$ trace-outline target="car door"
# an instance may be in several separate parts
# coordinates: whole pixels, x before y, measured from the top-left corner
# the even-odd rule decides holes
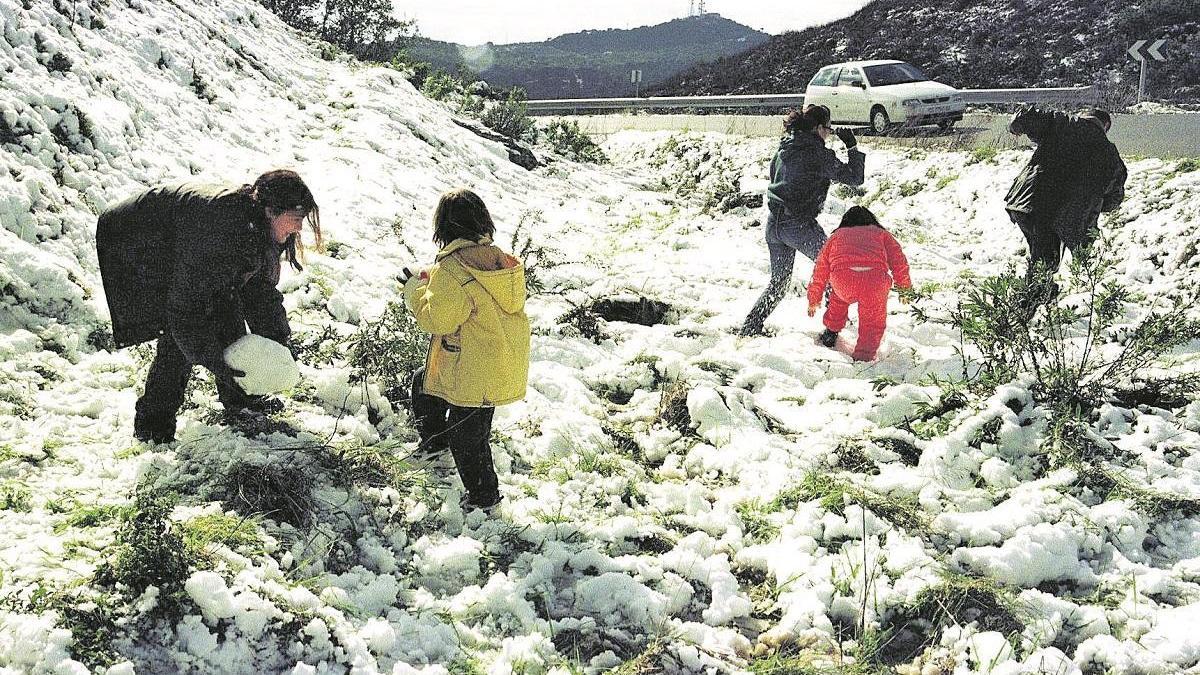
[[[834,120],[844,123],[867,124],[871,105],[866,81],[861,70],[857,67],[849,66],[844,66],[839,73],[837,92],[838,109],[833,116]]]
[[[827,66],[819,71],[810,82],[806,90],[804,104],[809,105],[824,105],[830,107],[832,113],[834,105],[837,79],[840,67],[836,66]]]

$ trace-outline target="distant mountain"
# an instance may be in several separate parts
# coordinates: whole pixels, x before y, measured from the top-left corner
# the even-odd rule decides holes
[[[560,36],[543,42],[469,47],[421,38],[414,39],[407,49],[411,57],[449,71],[464,67],[476,73],[494,87],[521,86],[531,98],[604,97],[633,95],[634,88],[630,81],[630,70],[641,70],[643,79],[641,90],[686,68],[751,49],[765,42],[770,36],[713,13],[670,21],[662,24],[631,29],[592,30]]]
[[[915,63],[936,79],[964,88],[992,88],[1102,84],[1114,98],[1126,98],[1137,88],[1138,64],[1125,52],[1136,40],[1165,38],[1167,62],[1151,64],[1146,95],[1153,99],[1200,102],[1200,0],[1149,0],[1133,3],[1123,0],[953,0],[933,4],[927,0],[875,0],[850,17],[822,26],[779,35],[748,52],[694,67],[672,77],[651,91],[659,95],[802,92],[818,68],[829,63],[860,59],[893,58]]]

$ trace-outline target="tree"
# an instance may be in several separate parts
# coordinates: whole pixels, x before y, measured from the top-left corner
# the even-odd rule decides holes
[[[320,25],[319,33],[323,38],[347,51],[363,58],[380,58],[385,56],[386,47],[392,47],[391,52],[395,51],[393,42],[400,34],[411,32],[413,22],[401,22],[394,15],[394,10],[391,0],[325,0]]]
[[[316,26],[313,17],[320,0],[260,0],[261,4],[290,26],[302,31],[312,32]]]
[[[411,21],[401,21],[395,17],[392,0],[258,0],[262,5],[277,15],[287,24],[299,30],[316,34],[321,38],[360,58],[378,61],[387,61],[404,47],[404,42],[415,34],[415,24]]]

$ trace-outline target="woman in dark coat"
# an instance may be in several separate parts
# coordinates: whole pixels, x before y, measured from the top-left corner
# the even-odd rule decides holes
[[[1116,210],[1123,201],[1127,170],[1116,147],[1106,136],[1112,120],[1106,111],[1092,110],[1075,116],[1033,108],[1018,112],[1010,122],[1009,131],[1015,135],[1025,135],[1037,146],[1027,164],[1018,175],[1006,196],[1006,209],[1012,221],[1018,225],[1027,241],[1030,255],[1026,278],[1033,280],[1038,271],[1052,277],[1059,268],[1064,247],[1071,250],[1073,256],[1083,255],[1097,237],[1099,213]],[[1047,287],[1046,297],[1054,297],[1058,291],[1049,277],[1038,281]]]
[[[745,336],[762,334],[764,321],[783,299],[791,279],[796,251],[814,261],[828,236],[816,220],[824,205],[832,181],[859,187],[864,182],[865,156],[856,146],[856,140],[850,129],[839,129],[836,133],[848,149],[848,162],[844,163],[824,143],[834,132],[830,124],[830,110],[824,106],[810,104],[801,111],[792,111],[784,120],[785,137],[770,165],[770,182],[767,193],[769,213],[765,235],[770,258],[771,277],[769,284],[748,315],[738,333]]]
[[[147,377],[145,391],[136,404],[134,435],[141,440],[170,443],[174,438],[176,420],[194,364],[212,371],[220,400],[227,414],[280,407],[279,401],[246,395],[233,379],[244,374],[225,364],[224,349],[249,331],[287,345],[291,333],[278,284],[283,257],[299,271],[300,235],[306,221],[320,245],[319,212],[309,189],[294,171],[276,170],[260,175],[252,185],[220,186],[189,184],[156,187],[122,201],[100,214],[96,235],[99,264],[112,319],[115,342],[119,348],[157,339],[157,352]]]

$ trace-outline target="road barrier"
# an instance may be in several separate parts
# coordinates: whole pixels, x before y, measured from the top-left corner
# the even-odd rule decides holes
[[[645,110],[781,108],[803,106],[803,94],[764,94],[756,95],[705,96],[530,100],[525,103],[530,114],[556,114],[588,112]],[[974,89],[958,90],[968,104],[1034,104],[1057,103],[1077,105],[1090,105],[1098,101],[1098,94],[1094,87],[1079,87],[1022,89]]]

